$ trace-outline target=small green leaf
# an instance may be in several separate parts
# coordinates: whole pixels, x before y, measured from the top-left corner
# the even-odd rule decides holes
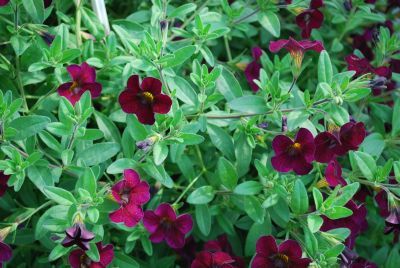
[[[309,203],[308,198],[307,191],[302,181],[298,179],[295,182],[291,200],[290,205],[291,208],[294,213],[298,214],[302,214],[306,212],[307,212]]]
[[[211,216],[210,211],[208,205],[196,205],[195,208],[195,216],[197,224],[197,225],[199,229],[203,235],[208,236],[211,230]]]
[[[237,184],[238,179],[238,175],[234,166],[226,159],[222,157],[221,157],[218,162],[217,168],[218,174],[219,177],[223,185],[227,187],[229,189],[233,190],[234,188]]]
[[[318,232],[323,223],[323,219],[320,216],[316,215],[310,215],[307,217],[307,221],[308,227],[312,233]]]
[[[263,185],[260,183],[256,181],[246,181],[236,186],[235,190],[234,188],[234,193],[240,195],[253,195],[257,194],[263,189]]]
[[[280,25],[280,21],[278,17],[274,12],[270,11],[265,11],[267,12],[260,12],[258,18],[260,23],[263,27],[265,29],[275,37],[279,37],[280,35],[281,26]]]
[[[68,191],[62,188],[54,187],[50,186],[46,186],[44,189],[44,192],[48,198],[52,200],[61,205],[71,205],[77,203],[77,202],[73,195]]]
[[[214,199],[215,193],[215,192],[212,186],[202,186],[194,191],[188,196],[187,201],[188,203],[193,204],[199,205],[200,204],[206,204],[210,202]]]
[[[48,117],[44,116],[34,115],[30,115],[32,116],[25,116],[17,118],[10,122],[9,126],[17,130],[17,134],[12,138],[15,140],[21,140],[32,136],[38,133],[47,127],[47,126],[50,122],[50,119]]]
[[[332,84],[333,70],[330,58],[328,52],[324,50],[320,53],[318,65],[318,81],[321,82],[325,82],[329,84]]]

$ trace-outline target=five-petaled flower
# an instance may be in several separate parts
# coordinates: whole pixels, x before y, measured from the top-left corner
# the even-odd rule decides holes
[[[85,251],[81,250],[82,249],[77,249],[71,252],[69,256],[69,262],[72,268],[80,268],[84,267],[91,268],[106,268],[112,261],[114,257],[114,249],[113,245],[110,244],[103,246],[101,242],[99,242],[95,244],[97,248],[100,256],[100,261],[96,262],[90,259],[90,257],[86,255]]]
[[[315,138],[315,144],[316,148],[315,153],[315,160],[322,163],[328,163],[333,160],[335,156],[339,156],[344,154],[351,150],[357,150],[359,146],[363,141],[366,135],[365,125],[361,122],[348,122],[338,129],[339,128],[335,128],[329,132],[330,131],[325,131],[318,134]]]
[[[102,85],[96,82],[96,73],[94,68],[90,66],[85,62],[80,65],[71,65],[66,68],[70,76],[73,81],[65,83],[59,86],[57,90],[60,96],[64,96],[66,98],[74,105],[81,97],[86,91],[90,91],[92,99],[100,96],[102,89]]]
[[[325,49],[323,45],[320,41],[315,41],[305,40],[297,41],[289,36],[289,39],[283,39],[276,41],[271,41],[269,46],[269,50],[273,53],[277,53],[279,51],[284,48],[284,49],[288,50],[294,62],[294,68],[293,73],[296,78],[298,77],[301,71],[301,67],[305,51],[312,50],[318,52],[318,53]]]
[[[312,164],[311,163],[314,159],[314,150],[315,152],[314,138],[311,132],[305,128],[301,128],[296,135],[294,141],[288,137],[284,135],[279,135],[274,138],[272,142],[272,147],[276,155],[272,157],[271,162],[274,169],[280,172],[287,172],[293,170],[297,174],[304,175],[310,172],[312,168]]]
[[[249,85],[254,92],[257,92],[259,89],[258,85],[254,82],[254,80],[258,80],[259,78],[261,67],[262,67],[259,61],[262,55],[262,51],[260,47],[254,47],[252,50],[253,61],[248,64],[245,69],[244,73]]]
[[[278,246],[274,237],[272,236],[263,236],[258,239],[256,246],[256,253],[251,264],[251,268],[280,267],[287,267],[306,268],[312,261],[308,258],[302,258],[302,250],[300,246],[297,241],[291,240],[285,240]]]
[[[297,25],[302,29],[302,37],[305,38],[309,38],[311,34],[312,29],[316,29],[320,28],[324,19],[324,17],[323,13],[319,10],[317,9],[323,6],[323,1],[321,0],[311,0],[310,5],[310,7],[303,12],[298,15],[297,14],[296,21]]]
[[[89,249],[89,242],[94,239],[95,235],[91,232],[86,229],[84,225],[84,224],[79,222],[74,224],[73,227],[68,228],[65,232],[66,236],[62,242],[63,247],[70,247],[74,245],[76,245],[85,251]]]
[[[149,201],[150,197],[150,188],[147,182],[140,180],[139,174],[135,171],[127,168],[124,172],[124,179],[115,184],[112,188],[112,195],[115,200],[120,204],[120,208],[114,212],[110,213],[109,217],[114,223],[119,223],[123,222],[127,227],[132,227],[136,225],[142,219],[144,214],[141,206]]]
[[[139,86],[139,75],[134,75],[129,78],[126,89],[119,95],[119,102],[123,111],[129,114],[135,114],[141,123],[151,125],[155,123],[155,113],[166,114],[168,113],[172,105],[172,101],[170,97],[161,93],[162,87],[161,81],[152,77],[145,77]]]
[[[0,197],[4,195],[8,187],[8,185],[7,184],[10,177],[9,175],[5,175],[1,170],[0,172]]]
[[[192,217],[188,214],[183,214],[177,217],[175,212],[171,205],[166,203],[162,203],[157,207],[155,211],[145,211],[143,221],[144,227],[151,233],[150,240],[155,243],[159,243],[165,240],[168,245],[172,248],[183,248],[185,241],[185,235],[190,232],[193,226],[193,222]]]

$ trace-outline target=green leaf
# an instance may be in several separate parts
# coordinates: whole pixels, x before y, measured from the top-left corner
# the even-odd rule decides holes
[[[364,140],[360,147],[360,150],[374,157],[375,157],[379,158],[381,154],[385,148],[385,141],[383,136],[379,133],[370,133]]]
[[[26,11],[33,20],[35,23],[39,24],[43,23],[43,22],[45,18],[44,5],[43,0],[23,0],[22,2],[24,7]]]
[[[46,167],[34,166],[30,166],[27,171],[28,177],[33,183],[37,188],[43,192],[45,187],[48,186],[54,186],[54,182],[50,170]]]
[[[193,204],[199,205],[200,204],[206,204],[212,201],[215,195],[215,192],[212,186],[202,186],[194,191],[188,196],[187,201],[188,203]]]
[[[218,150],[219,150],[228,158],[232,160],[235,158],[234,151],[234,147],[233,142],[231,136],[226,133],[223,129],[217,126],[208,123],[207,127],[207,131],[210,137],[212,142]]]
[[[218,162],[217,169],[218,175],[223,185],[227,187],[229,189],[233,190],[234,188],[237,184],[238,179],[238,175],[234,166],[226,159],[222,157],[221,157]]]
[[[44,192],[48,198],[52,200],[61,205],[70,205],[78,203],[76,201],[76,200],[72,194],[68,191],[62,188],[48,186],[44,188]]]
[[[92,146],[86,149],[79,154],[77,160],[80,161],[84,162],[87,166],[91,166],[100,164],[116,155],[120,150],[120,145],[117,143],[112,142],[108,142],[106,143],[101,143],[95,144]]]
[[[100,260],[100,255],[97,247],[95,243],[90,243],[89,246],[90,246],[89,250],[85,251],[85,253],[91,260],[95,262],[99,262]]]
[[[373,157],[363,152],[357,151],[358,152],[353,152],[353,155],[358,167],[363,175],[364,175],[366,179],[371,180],[373,180],[376,169],[376,163]]]
[[[271,220],[268,214],[267,214],[263,222],[262,223],[258,223],[256,222],[253,224],[248,232],[246,239],[245,246],[245,256],[251,256],[254,254],[257,240],[262,236],[271,234],[272,224],[271,225]]]
[[[33,115],[29,116],[25,116],[17,118],[10,122],[9,127],[10,127],[14,128],[17,132],[15,136],[12,138],[15,140],[21,140],[32,136],[45,129],[50,122],[50,120],[48,117],[36,115]]]
[[[69,252],[70,248],[62,246],[63,245],[59,244],[52,249],[51,253],[50,253],[48,258],[50,262],[54,261],[61,257],[65,255]]]
[[[174,57],[164,62],[164,68],[168,68],[173,67],[180,65],[181,65],[193,55],[196,50],[196,46],[191,45],[179,49],[177,50],[173,53]]]
[[[249,217],[253,220],[258,223],[262,223],[264,221],[265,211],[263,207],[261,206],[260,202],[257,198],[257,197],[251,195],[249,196],[245,196],[244,201],[244,208]]]
[[[168,155],[168,147],[165,143],[161,142],[157,142],[154,146],[153,149],[153,153],[154,163],[157,165],[161,165],[167,157]]]
[[[123,170],[128,169],[136,169],[137,165],[137,163],[132,159],[126,158],[122,158],[117,160],[110,165],[109,165],[107,169],[107,173],[112,174],[118,174],[123,172]]]
[[[208,236],[211,230],[211,216],[210,211],[208,205],[196,205],[195,208],[195,216],[197,225],[199,229],[203,235]]]
[[[95,111],[94,113],[97,124],[99,128],[104,134],[104,136],[107,140],[112,141],[119,143],[121,143],[121,136],[119,131],[115,124],[106,116],[102,113]]]
[[[227,101],[230,101],[236,98],[243,96],[243,92],[241,87],[239,83],[235,77],[230,71],[225,68],[222,68],[222,70],[221,74],[216,81],[217,90],[224,96]]]
[[[169,87],[172,91],[176,90],[176,97],[183,102],[189,105],[193,106],[197,106],[198,104],[198,100],[197,95],[195,91],[189,82],[187,82],[184,78],[177,76],[173,77],[167,77],[166,81]]]
[[[234,188],[234,193],[240,195],[253,195],[257,194],[263,189],[263,185],[260,183],[256,181],[246,181],[236,186],[235,190]]]
[[[88,191],[92,197],[94,197],[96,193],[97,185],[97,181],[95,176],[91,168],[85,168],[85,170],[84,172],[77,182],[77,184],[76,188],[82,188]]]
[[[265,29],[275,37],[279,37],[280,35],[280,31],[281,27],[280,25],[280,21],[277,15],[271,11],[267,11],[265,12],[260,12],[258,16],[259,21],[263,28]]]
[[[400,99],[396,99],[395,102],[393,109],[392,120],[392,128],[391,135],[394,137],[398,135],[400,131]]]
[[[84,24],[88,29],[91,34],[95,36],[97,40],[101,40],[104,37],[105,33],[104,27],[102,23],[99,20],[96,14],[91,10],[85,7],[81,7],[82,19],[82,20]]]
[[[146,138],[149,133],[144,125],[140,123],[135,115],[128,115],[126,119],[127,125],[128,130],[130,134],[135,141],[140,141],[146,139]]]
[[[313,196],[315,205],[318,211],[322,206],[323,202],[323,198],[322,194],[317,188],[313,188]]]
[[[358,182],[355,182],[345,186],[340,189],[340,195],[335,198],[332,204],[332,205],[337,206],[343,206],[349,202],[358,190],[360,185]]]
[[[352,215],[353,214],[352,210],[349,209],[345,207],[335,206],[329,208],[323,212],[325,216],[326,216],[330,219],[334,220],[347,217]]]
[[[153,254],[153,250],[152,243],[149,239],[148,236],[141,236],[141,239],[140,240],[143,248],[145,252],[148,256],[152,256]]]
[[[122,252],[116,252],[115,254],[115,258],[113,262],[113,265],[117,267],[124,267],[135,268],[139,268],[141,267],[138,262],[136,262],[133,258],[128,256]]]
[[[232,100],[228,103],[229,107],[234,110],[247,113],[264,113],[268,111],[268,110],[265,99],[263,97],[259,96],[252,95],[249,95],[241,97]]]
[[[188,4],[184,4],[175,9],[170,13],[168,17],[171,18],[182,18],[187,14],[196,10],[197,5],[193,3],[186,3]]]
[[[309,230],[313,233],[318,232],[323,223],[323,219],[320,216],[316,215],[309,215],[307,218],[307,222]]]
[[[309,204],[308,199],[307,191],[302,181],[298,179],[295,182],[291,200],[290,205],[291,208],[294,213],[298,214],[302,214],[306,212],[307,212]]]
[[[320,53],[318,65],[318,81],[321,82],[325,82],[329,84],[332,84],[333,70],[330,58],[328,52],[325,50]]]

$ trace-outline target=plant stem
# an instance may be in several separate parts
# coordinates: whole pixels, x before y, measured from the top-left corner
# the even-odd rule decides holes
[[[232,56],[228,40],[227,36],[224,36],[224,41],[227,55],[229,63],[230,62],[232,61]]]
[[[37,208],[33,210],[30,214],[21,220],[20,220],[16,223],[19,225],[30,219],[32,216],[42,209],[48,206],[54,202],[50,200],[51,201],[48,201],[43,204]]]
[[[42,102],[44,100],[53,93],[54,93],[57,88],[58,87],[55,87],[52,89],[38,100],[33,106],[30,111],[31,112],[35,111],[40,105]]]
[[[76,0],[76,20],[75,31],[76,37],[77,47],[80,48],[82,44],[81,27],[81,5],[83,1],[84,0]]]
[[[193,179],[193,180],[185,189],[172,205],[173,206],[179,203],[180,201],[185,195],[192,186],[197,182],[199,178],[203,175],[204,171],[202,171],[197,177]]]
[[[257,7],[254,11],[241,18],[237,19],[239,20],[233,21],[233,24],[238,24],[247,19],[258,13],[260,11],[260,7]]]

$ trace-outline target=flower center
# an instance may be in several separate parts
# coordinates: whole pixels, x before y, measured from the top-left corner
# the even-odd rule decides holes
[[[78,93],[80,89],[79,84],[77,81],[73,81],[73,83],[69,89],[69,90],[75,94],[76,94]]]
[[[120,195],[121,199],[124,204],[128,204],[129,202],[131,189],[129,188],[124,187],[120,193]]]
[[[273,257],[274,261],[274,266],[272,267],[279,268],[285,268],[289,267],[289,257],[283,254],[279,254],[279,253]]]
[[[322,188],[330,186],[329,185],[329,184],[326,179],[327,178],[324,178],[320,180],[316,183],[316,187],[318,188]]]
[[[301,151],[302,145],[300,143],[296,142],[294,144],[290,146],[288,150],[288,154],[291,156],[295,156],[296,155]]]
[[[293,60],[295,68],[296,68],[296,74],[298,75],[300,72],[303,58],[304,54],[302,50],[298,49],[294,50],[292,50],[291,49],[290,54]]]
[[[172,223],[172,220],[166,217],[163,217],[160,222],[160,225],[162,225],[164,229],[170,229],[172,225],[173,221]]]
[[[153,94],[147,91],[146,91],[142,93],[141,94],[142,101],[146,104],[149,104],[153,102],[154,98]]]
[[[83,254],[80,258],[80,268],[89,268],[92,263],[92,260],[85,254]]]

